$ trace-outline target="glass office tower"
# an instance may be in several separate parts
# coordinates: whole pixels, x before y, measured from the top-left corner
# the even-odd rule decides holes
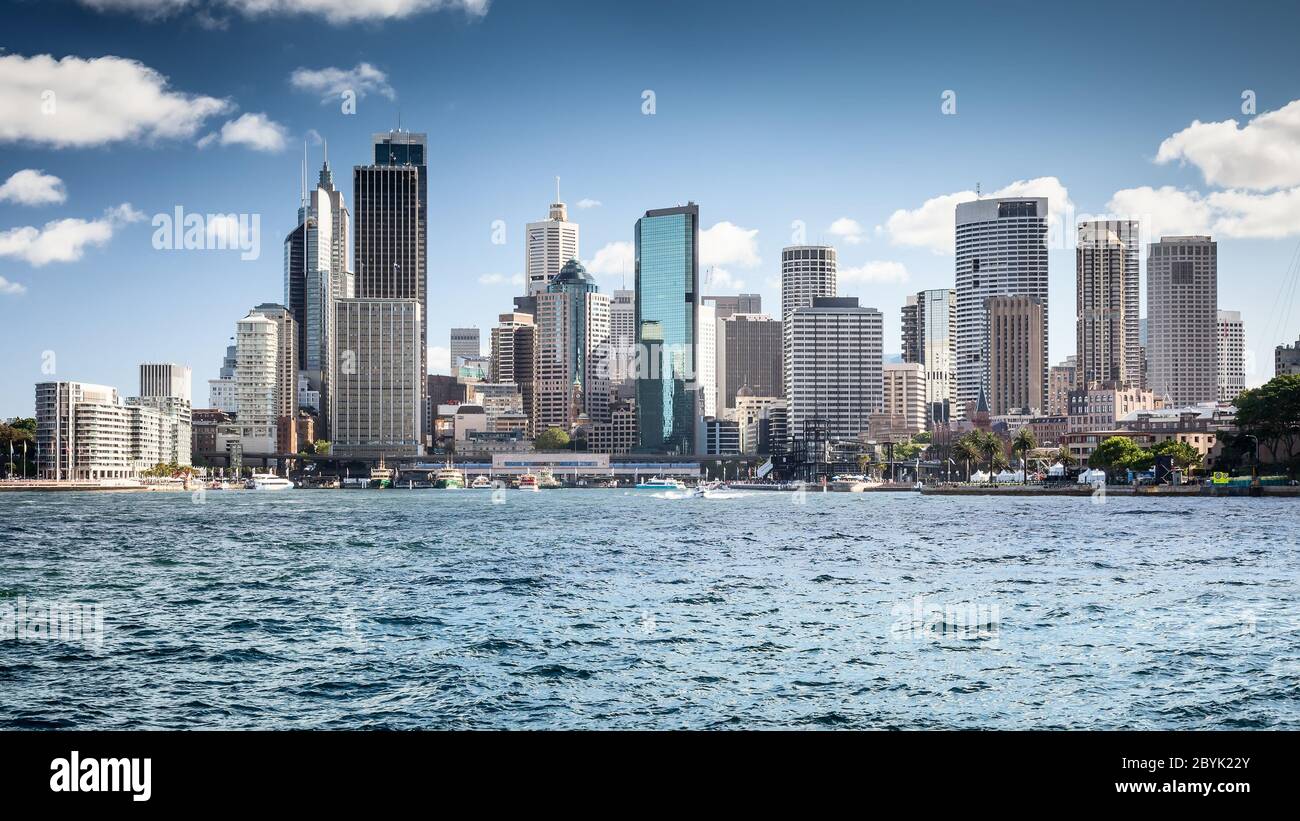
[[[699,212],[697,204],[689,203],[685,206],[647,211],[635,226],[635,303],[638,352],[643,361],[637,375],[638,451],[647,453],[692,454],[696,451],[697,400],[696,351],[699,298],[698,281]]]

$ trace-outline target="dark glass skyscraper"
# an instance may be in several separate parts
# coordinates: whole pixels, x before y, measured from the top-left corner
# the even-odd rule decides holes
[[[637,378],[638,451],[650,453],[688,454],[696,452],[697,395],[696,370],[699,293],[698,261],[699,215],[697,204],[689,203],[685,206],[647,211],[635,226],[635,281],[636,341],[644,364]]]
[[[361,299],[412,299],[420,304],[419,372],[427,375],[427,135],[397,130],[373,135],[374,164],[354,167],[354,233],[356,298]],[[421,380],[423,392],[426,381]]]

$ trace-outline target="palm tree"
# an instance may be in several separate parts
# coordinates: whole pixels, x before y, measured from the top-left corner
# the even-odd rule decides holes
[[[1064,466],[1068,467],[1077,463],[1076,459],[1066,446],[1061,445],[1056,454],[1056,459]]]
[[[952,446],[952,457],[965,461],[966,473],[966,480],[970,481],[970,465],[971,461],[978,462],[980,456],[980,452],[973,439],[975,432],[971,432],[958,439]]]
[[[1037,447],[1036,437],[1031,429],[1027,427],[1022,427],[1017,432],[1012,441],[1012,454],[1019,454],[1022,464],[1022,482],[1027,484],[1028,466],[1028,453]]]

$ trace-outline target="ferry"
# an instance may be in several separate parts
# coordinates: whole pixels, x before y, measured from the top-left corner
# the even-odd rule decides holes
[[[435,475],[434,486],[440,489],[465,489],[465,478],[463,472],[449,464],[444,468],[439,470]]]
[[[832,491],[847,492],[862,492],[869,489],[881,486],[882,482],[871,477],[854,474],[845,474],[832,477],[830,487]]]
[[[260,474],[254,473],[246,486],[248,489],[262,491],[278,491],[292,489],[296,486],[288,480],[273,474]]]
[[[386,467],[383,455],[381,455],[378,466],[371,469],[369,477],[371,483],[377,483],[377,488],[389,488],[393,487],[394,470]]]
[[[485,475],[479,474],[470,485],[470,489],[491,489],[493,484],[491,480]]]
[[[547,470],[542,470],[538,477],[538,486],[542,489],[554,489],[563,487],[563,484],[555,478],[551,471]]]
[[[675,478],[653,477],[653,478],[641,481],[636,485],[636,489],[641,490],[672,491],[686,491],[686,485],[681,481]]]
[[[538,477],[529,472],[520,476],[518,482],[518,489],[522,491],[531,491],[535,492],[539,490],[539,484]]]

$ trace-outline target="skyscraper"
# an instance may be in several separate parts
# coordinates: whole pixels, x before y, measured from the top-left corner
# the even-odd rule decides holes
[[[784,397],[783,370],[783,323],[761,314],[736,313],[717,322],[718,349],[717,366],[719,393],[719,414],[735,408],[737,395],[741,388],[747,386],[755,397]]]
[[[962,409],[955,407],[955,384],[956,292],[951,289],[930,289],[908,296],[902,311],[903,362],[921,364],[923,368],[927,422],[945,422],[962,416]]]
[[[537,417],[535,372],[537,364],[535,360],[537,330],[533,314],[517,312],[499,314],[498,324],[491,332],[491,381],[495,383],[513,383],[519,386],[523,413],[528,417],[527,434],[536,436],[535,425]]]
[[[1279,376],[1300,374],[1300,339],[1293,345],[1282,344],[1275,347],[1275,366],[1274,375]]]
[[[1076,326],[1077,387],[1084,388],[1100,385],[1122,385],[1139,386],[1141,381],[1141,360],[1140,328],[1138,223],[1134,221],[1091,221],[1079,223],[1076,250]]]
[[[837,292],[837,253],[835,248],[830,246],[791,246],[782,249],[781,272],[781,314],[783,326],[783,379],[788,407],[794,406],[789,392],[792,384],[791,373],[791,316],[797,308],[811,306],[817,297],[834,297]]]
[[[1244,338],[1244,326],[1240,312],[1219,310],[1217,314],[1217,400],[1223,402],[1233,402],[1241,392],[1245,390],[1245,362],[1246,354]]]
[[[420,301],[412,299],[355,298],[336,302],[336,348],[331,384],[332,454],[375,460],[381,457],[414,456],[422,452],[424,429],[422,424],[424,395],[427,389],[422,348],[418,345],[426,329]]]
[[[568,221],[566,205],[560,201],[557,181],[556,202],[551,203],[547,220],[527,223],[525,239],[525,264],[526,296],[533,296],[544,291],[549,283],[568,261],[579,257],[579,225]]]
[[[1045,391],[1040,365],[1045,355],[1046,341],[1043,335],[1045,329],[1044,308],[1038,298],[1022,295],[988,297],[984,312],[989,326],[987,334],[990,341],[988,357],[989,369],[989,387],[987,393],[992,415],[999,415],[1019,412],[1040,413],[1046,408]]]
[[[599,293],[595,281],[577,260],[568,262],[537,296],[537,370],[538,414],[535,425],[539,432],[554,426],[569,433],[583,414],[595,421],[607,421],[608,388],[599,368],[600,358],[609,341],[609,297]]]
[[[411,313],[408,306],[400,310],[403,321],[415,318],[420,324],[418,339],[412,342],[419,375],[419,414],[423,411],[427,371],[427,135],[398,130],[373,135],[374,164],[354,167],[355,248],[356,262],[356,298],[371,300],[415,300],[420,310]],[[378,306],[355,306],[337,315],[353,317],[380,310]],[[405,401],[406,397],[400,390],[385,395]],[[395,407],[390,414],[395,420],[405,411]]]
[[[237,424],[243,453],[268,454],[276,453],[278,409],[277,385],[280,372],[280,326],[265,315],[252,311],[236,324],[236,354]]]
[[[298,358],[295,345],[298,337],[295,320],[286,306],[270,303],[264,303],[255,307],[250,313],[266,317],[276,324],[277,338],[275,396],[275,407],[278,418],[296,418],[298,411]]]
[[[963,409],[978,399],[981,388],[988,394],[990,387],[990,324],[985,312],[987,300],[994,296],[1019,295],[1037,299],[1041,308],[1042,329],[1037,333],[1045,342],[1048,337],[1048,267],[1047,230],[1048,202],[1045,197],[980,199],[957,204],[956,210],[956,341],[957,405]],[[1046,394],[1048,369],[1047,346],[1044,341],[1039,354],[1037,397]]]
[[[453,372],[459,363],[457,359],[473,359],[481,356],[481,346],[480,329],[476,327],[466,327],[462,328],[451,328],[450,333],[450,360]]]
[[[192,376],[190,367],[172,363],[145,363],[140,365],[140,397],[163,397],[183,399],[187,403],[191,403],[191,386]]]
[[[696,428],[699,411],[696,384],[699,289],[699,208],[692,202],[685,206],[647,211],[635,225],[635,301],[637,345],[647,364],[646,373],[638,375],[637,391],[638,449],[643,452],[688,454],[697,451]]]
[[[717,364],[718,349],[716,308],[713,304],[702,302],[698,307],[697,329],[698,333],[696,362],[697,366],[697,382],[699,386],[700,412],[701,417],[715,417],[720,414],[719,391]]]
[[[714,306],[716,319],[720,321],[738,313],[753,314],[762,314],[761,294],[750,294],[726,295],[705,295],[701,297],[701,305],[708,304]]]
[[[1147,264],[1148,355],[1149,361],[1148,383],[1156,398],[1181,406],[1215,401],[1218,395],[1217,376],[1217,244],[1207,236],[1169,236],[1149,245]]]
[[[834,439],[851,439],[868,431],[870,414],[881,412],[883,401],[883,318],[878,310],[859,306],[858,298],[814,297],[811,305],[796,308],[790,313],[791,381],[787,390],[792,399],[789,405],[790,434],[797,437],[803,435],[805,423],[816,420],[826,425],[827,435]]]

